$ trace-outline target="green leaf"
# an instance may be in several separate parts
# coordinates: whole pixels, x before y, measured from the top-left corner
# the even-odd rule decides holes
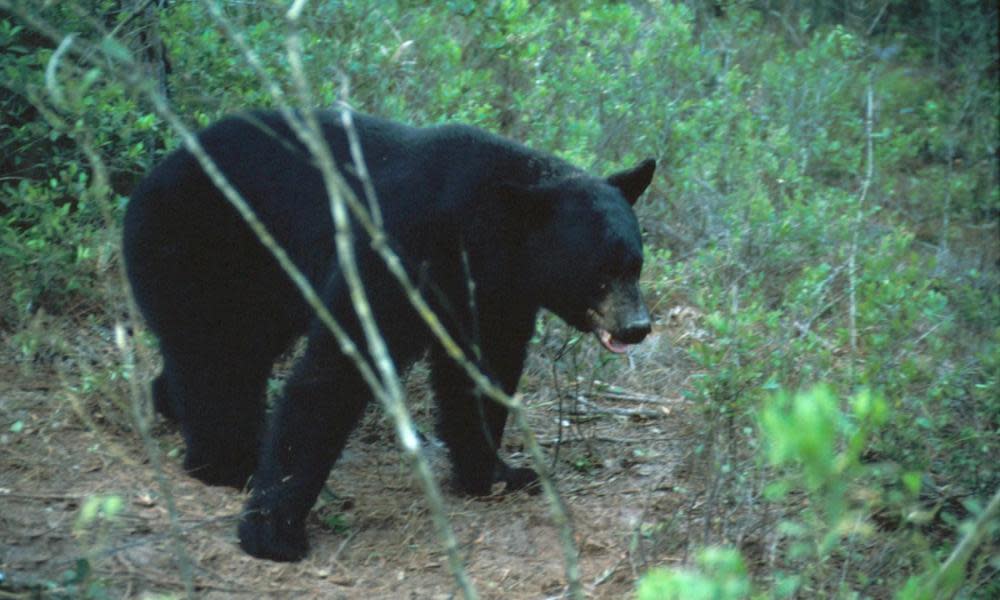
[[[922,473],[910,471],[903,474],[901,478],[904,485],[909,493],[913,496],[919,495],[922,479]]]

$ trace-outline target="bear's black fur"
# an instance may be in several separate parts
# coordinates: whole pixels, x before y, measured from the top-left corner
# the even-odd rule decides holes
[[[251,554],[276,560],[297,560],[306,554],[305,518],[372,393],[272,257],[187,150],[177,150],[156,167],[135,191],[124,216],[124,255],[135,300],[160,343],[164,369],[153,385],[156,409],[179,422],[187,447],[184,468],[207,483],[243,487],[250,480],[253,491],[240,525],[240,544]],[[559,159],[471,127],[452,125],[418,129],[356,113],[354,122],[390,243],[436,313],[488,376],[508,393],[515,392],[539,308],[547,308],[578,329],[595,332],[608,350],[620,351],[649,333],[649,319],[637,286],[643,255],[639,229],[631,207],[649,184],[655,167],[653,160],[607,178],[595,178]],[[199,134],[200,143],[322,297],[327,307],[362,349],[366,348],[335,253],[330,205],[318,167],[279,113],[259,111],[224,119]],[[468,494],[487,494],[496,480],[515,490],[536,483],[534,471],[507,467],[497,455],[506,419],[506,408],[478,397],[462,369],[446,357],[356,223],[354,230],[358,266],[377,322],[399,369],[430,351],[433,384],[439,403],[439,435],[450,450],[456,484]],[[265,431],[265,387],[274,360],[303,332],[309,340]],[[338,113],[317,112],[325,137],[342,173],[363,202],[365,198]]]

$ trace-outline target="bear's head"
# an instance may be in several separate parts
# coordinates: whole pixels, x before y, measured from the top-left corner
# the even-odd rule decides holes
[[[650,183],[655,169],[655,161],[649,158],[636,167],[602,179],[578,173],[519,190],[521,207],[530,206],[521,216],[531,221],[530,233],[525,240],[525,268],[530,270],[531,286],[537,291],[539,304],[579,330],[594,333],[607,350],[617,353],[624,352],[629,345],[641,342],[650,331],[650,318],[638,286],[643,259],[643,252],[639,226],[632,207]]]

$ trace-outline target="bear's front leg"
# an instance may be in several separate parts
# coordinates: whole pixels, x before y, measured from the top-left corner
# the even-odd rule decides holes
[[[277,561],[296,561],[304,557],[308,550],[305,521],[319,494],[333,464],[339,456],[350,433],[362,414],[371,394],[353,367],[342,356],[330,361],[316,359],[316,353],[311,347],[286,385],[285,393],[277,406],[260,454],[260,464],[252,482],[252,494],[247,502],[239,524],[240,545],[250,555]]]
[[[538,475],[536,471],[530,468],[522,467],[511,467],[502,460],[498,458],[495,480],[505,483],[505,491],[513,491],[522,490],[526,491],[531,495],[535,495],[541,491]]]
[[[464,493],[476,496],[489,495],[495,482],[505,483],[505,492],[526,489],[533,493],[537,491],[538,474],[530,468],[512,468],[502,461],[498,455],[507,418],[507,408],[480,393],[462,368],[438,349],[433,356],[433,383],[439,407],[438,432],[450,451],[456,487]],[[508,395],[514,393],[522,370],[526,347],[533,322],[526,319],[524,327],[510,327],[500,331],[491,331],[488,327],[484,328],[482,349],[484,358],[491,367],[490,376]]]

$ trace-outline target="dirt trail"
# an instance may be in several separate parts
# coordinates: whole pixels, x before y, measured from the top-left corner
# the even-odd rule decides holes
[[[49,594],[67,590],[66,571],[90,567],[87,582],[114,597],[140,597],[152,593],[178,593],[184,589],[171,545],[168,507],[136,434],[114,434],[85,427],[61,394],[64,383],[52,372],[24,376],[8,365],[0,377],[0,572],[0,591],[50,590]],[[175,431],[160,423],[154,433],[166,453],[164,475],[177,506],[184,551],[192,564],[199,597],[448,598],[457,592],[417,485],[401,461],[389,428],[373,410],[332,472],[328,487],[338,496],[325,495],[309,518],[310,556],[299,564],[278,564],[249,558],[236,545],[235,520],[245,497],[239,491],[205,486],[180,472],[177,450],[182,445]],[[636,540],[677,511],[684,499],[675,491],[684,472],[681,458],[692,445],[685,432],[685,406],[672,389],[673,398],[660,395],[676,382],[676,375],[650,367],[652,360],[662,361],[653,342],[625,368],[613,370],[619,393],[585,387],[585,402],[565,400],[582,389],[561,387],[564,399],[561,413],[548,365],[535,357],[524,380],[533,428],[551,458],[561,434],[557,471],[559,487],[572,511],[587,593],[596,599],[632,596],[637,573],[649,567],[652,558]],[[483,598],[558,598],[565,585],[560,546],[543,498],[518,494],[470,501],[447,489],[447,461],[431,442],[428,449],[445,490],[450,516],[471,577]],[[115,518],[80,529],[77,525],[83,504],[91,496],[120,496],[123,508]],[[423,383],[410,381],[412,406],[426,414]],[[514,462],[523,461],[515,431],[508,434],[506,451]]]

